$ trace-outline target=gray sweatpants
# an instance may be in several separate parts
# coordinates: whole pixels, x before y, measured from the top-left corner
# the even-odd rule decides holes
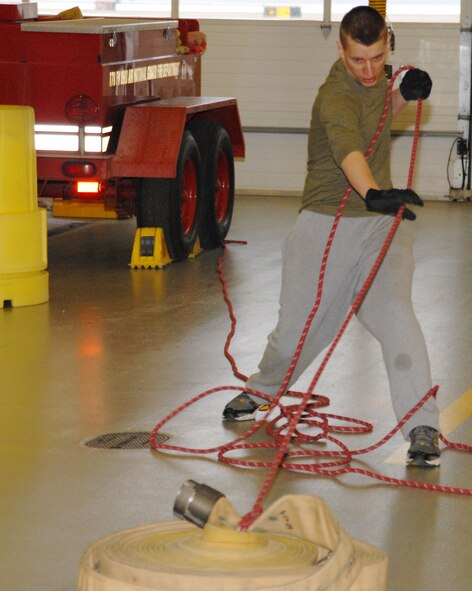
[[[357,314],[359,320],[380,343],[388,376],[393,407],[398,421],[432,388],[429,360],[423,334],[414,312],[411,299],[411,288],[414,266],[411,241],[400,225],[392,244]],[[290,364],[308,315],[314,305],[322,256],[334,218],[303,210],[298,216],[296,222],[284,244],[279,316],[277,326],[268,337],[268,343],[257,372],[248,379],[247,386],[271,395],[278,391]],[[330,252],[324,282],[321,304],[315,316],[290,383],[289,388],[322,351],[332,342],[373,265],[393,221],[388,215],[356,218],[341,218]],[[428,425],[439,430],[439,411],[434,399],[430,399],[402,428],[405,439],[413,426]]]

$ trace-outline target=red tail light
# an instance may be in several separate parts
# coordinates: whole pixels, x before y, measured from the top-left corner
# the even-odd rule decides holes
[[[77,194],[96,194],[100,192],[100,183],[97,181],[77,181]]]
[[[65,109],[65,114],[68,120],[79,125],[86,125],[94,122],[98,119],[99,113],[99,106],[92,98],[86,95],[74,95],[67,103]]]

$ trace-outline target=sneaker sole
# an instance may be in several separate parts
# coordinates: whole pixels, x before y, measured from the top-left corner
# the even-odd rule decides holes
[[[222,418],[223,421],[228,422],[241,422],[250,421],[255,419],[256,410],[254,413],[250,414],[246,414],[238,416],[234,416],[230,417],[224,416]]]
[[[270,408],[270,405],[266,404],[259,407],[252,413],[248,413],[240,415],[241,416],[225,417],[223,414],[222,420],[228,422],[241,422],[253,420],[261,420],[267,413]]]
[[[427,467],[432,468],[440,466],[440,458],[438,457],[428,458],[421,454],[419,454],[414,457],[407,459],[407,465],[410,466],[423,467]]]

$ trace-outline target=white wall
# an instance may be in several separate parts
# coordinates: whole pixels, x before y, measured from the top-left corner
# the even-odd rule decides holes
[[[331,32],[323,32],[318,22],[296,21],[240,21],[202,20],[199,24],[208,37],[208,48],[203,60],[202,94],[209,96],[234,96],[238,99],[242,123],[246,130],[247,157],[236,165],[237,191],[244,192],[300,194],[304,183],[307,134],[313,100],[331,65],[337,57],[336,46],[338,23],[334,24]],[[420,138],[413,188],[424,197],[430,199],[444,199],[449,190],[446,172],[450,150],[458,129],[460,24],[393,24],[396,40],[396,49],[389,61],[395,70],[401,65],[412,65],[427,70],[433,79],[433,91],[429,100],[424,103],[422,130],[426,134]],[[392,156],[392,173],[395,186],[406,186],[412,138],[408,135],[394,135]],[[414,128],[415,107],[411,104],[393,128],[404,133]]]

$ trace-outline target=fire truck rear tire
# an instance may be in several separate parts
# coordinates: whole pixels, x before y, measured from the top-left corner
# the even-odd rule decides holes
[[[212,120],[202,120],[200,121],[192,121],[187,127],[195,138],[201,154],[203,175],[203,197],[202,212],[199,236],[201,245],[205,249],[214,249],[221,245],[229,230],[231,223],[234,201],[234,160],[231,141],[226,129],[220,122]]]
[[[159,227],[163,229],[167,248],[172,259],[177,261],[185,260],[192,251],[196,241],[200,224],[202,205],[202,166],[199,149],[195,140],[190,132],[185,131],[183,136],[177,164],[177,173],[175,178],[149,178],[141,179],[138,191],[136,213],[138,227]]]

